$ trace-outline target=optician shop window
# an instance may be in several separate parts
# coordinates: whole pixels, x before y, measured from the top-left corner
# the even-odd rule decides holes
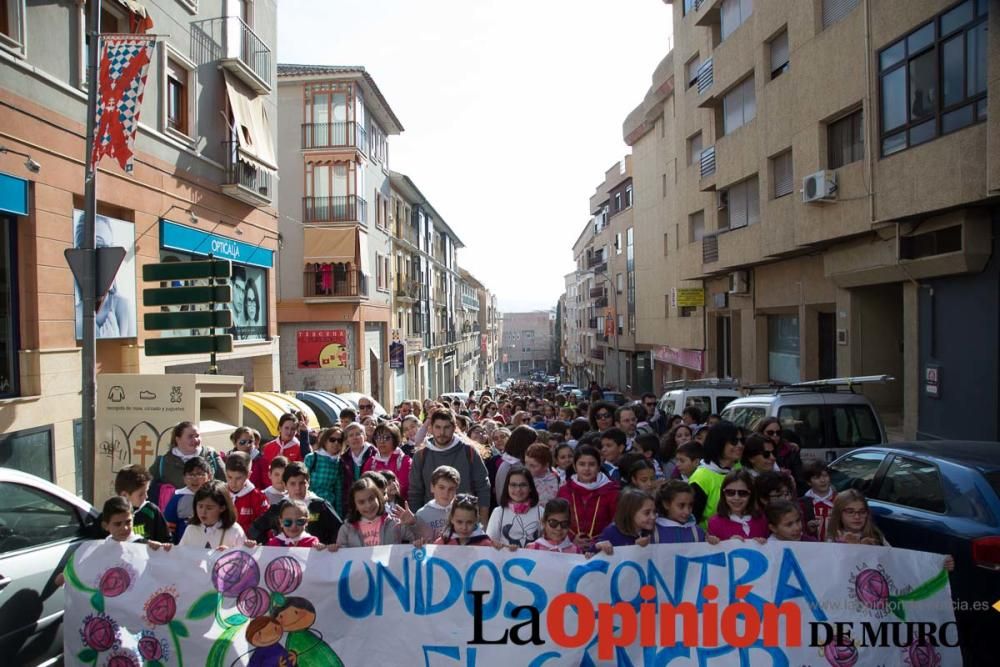
[[[268,301],[267,270],[263,268],[240,264],[233,262],[230,283],[232,287],[232,302],[228,305],[232,313],[233,326],[225,331],[219,330],[214,333],[231,333],[235,341],[267,340],[268,334],[268,318],[267,305]],[[205,257],[169,250],[161,250],[160,262],[185,262],[205,259]],[[175,286],[185,286],[208,285],[208,280],[191,280],[187,281],[174,281]],[[163,311],[176,310],[182,311],[192,308],[199,310],[206,310],[210,307],[206,304],[192,307],[185,306],[163,307]],[[173,336],[208,335],[209,331],[189,330],[172,332]],[[226,306],[218,304],[218,310]],[[165,331],[162,335],[171,334]]]
[[[15,396],[19,395],[18,340],[17,287],[15,257],[15,226],[12,217],[0,214],[0,398]]]

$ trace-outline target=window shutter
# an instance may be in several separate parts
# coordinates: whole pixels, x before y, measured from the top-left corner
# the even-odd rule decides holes
[[[724,0],[721,7],[721,39],[724,40],[739,26],[741,21],[740,14],[740,0]]]
[[[781,197],[793,193],[792,153],[789,151],[773,159],[773,175],[774,183],[773,190],[775,198]]]
[[[728,192],[729,224],[730,229],[745,227],[748,223],[747,212],[747,182],[745,181],[731,187]]]
[[[686,75],[688,88],[689,87],[696,85],[701,65],[701,61],[700,56],[696,56],[690,61],[689,61],[686,67]]]
[[[759,195],[759,184],[757,176],[755,176],[744,182],[746,191],[747,201],[747,224],[753,224],[760,222]]]
[[[789,60],[788,41],[788,34],[786,30],[776,37],[770,44],[771,66],[771,70],[772,74],[787,65]]]
[[[754,76],[750,76],[741,86],[743,90],[743,118],[742,123],[744,124],[755,118],[756,107]]]
[[[859,0],[823,0],[822,15],[824,29],[825,28],[842,19],[854,9],[859,4]]]

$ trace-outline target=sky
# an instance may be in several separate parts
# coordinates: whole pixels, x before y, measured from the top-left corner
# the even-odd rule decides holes
[[[574,270],[572,246],[589,219],[589,199],[608,169],[629,151],[622,139],[622,122],[648,91],[653,69],[667,53],[671,32],[671,6],[660,0],[285,0],[278,3],[278,63],[365,66],[406,130],[389,139],[390,168],[409,176],[464,244],[457,261],[497,296],[502,313],[554,307],[565,288],[564,276]]]

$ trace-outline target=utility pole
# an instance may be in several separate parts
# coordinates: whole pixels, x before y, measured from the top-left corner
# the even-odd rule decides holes
[[[96,411],[96,332],[95,325],[97,268],[95,253],[96,183],[97,170],[93,159],[98,91],[98,63],[99,55],[101,0],[90,0],[87,77],[88,95],[86,123],[85,206],[81,247],[84,251],[82,278],[79,282],[82,302],[82,348],[81,363],[82,395],[83,479],[85,496],[94,501],[96,445],[95,423]]]

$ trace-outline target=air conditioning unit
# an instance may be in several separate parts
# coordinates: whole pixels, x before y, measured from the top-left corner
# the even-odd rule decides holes
[[[836,199],[837,187],[837,181],[836,172],[823,170],[804,177],[802,189],[802,201],[806,203],[828,202]]]
[[[728,190],[721,190],[717,192],[717,208],[720,210],[726,209],[728,206]]]
[[[749,272],[745,270],[741,270],[729,273],[729,285],[728,294],[749,294]]]

